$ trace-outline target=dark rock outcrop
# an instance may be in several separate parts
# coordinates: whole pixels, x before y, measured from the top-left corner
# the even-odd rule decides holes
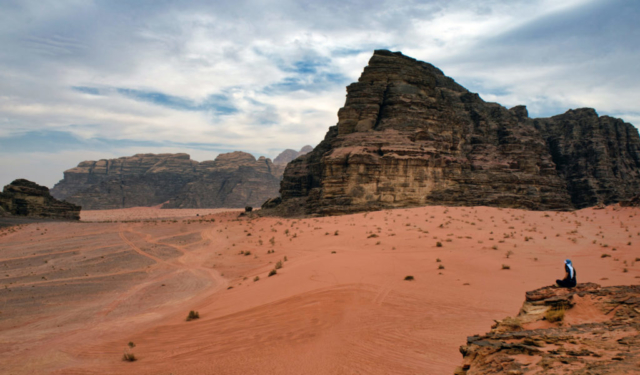
[[[488,334],[468,337],[466,345],[459,347],[464,359],[462,365],[455,371],[456,375],[508,374],[519,375],[528,373],[545,374],[631,374],[640,372],[640,285],[604,287],[591,283],[586,283],[570,289],[547,287],[526,293],[526,300],[517,316],[497,321]]]
[[[250,154],[242,152],[233,152],[219,155],[214,161],[198,162],[191,160],[188,154],[141,154],[116,159],[82,162],[77,167],[64,172],[64,179],[54,186],[52,193],[55,197],[79,204],[85,209],[112,209],[141,206],[151,206],[163,204],[163,208],[203,208],[260,206],[265,200],[278,194],[279,179],[275,174],[275,169],[270,160],[262,157],[257,160]]]
[[[639,194],[637,195],[636,195],[630,199],[625,201],[620,202],[620,205],[623,207],[640,207],[640,194]]]
[[[0,216],[6,216],[8,215],[30,217],[60,219],[79,220],[81,207],[64,201],[57,200],[51,196],[48,188],[24,179],[18,179],[5,186],[2,193],[0,193]]]
[[[488,103],[459,85],[434,66],[397,53],[381,50],[375,52],[357,83],[348,86],[346,104],[338,111],[339,123],[329,128],[324,140],[311,152],[290,162],[285,170],[280,190],[282,202],[270,212],[284,215],[307,214],[329,215],[387,208],[427,205],[484,206],[510,207],[538,210],[568,210],[603,203],[614,203],[628,198],[640,189],[640,140],[637,129],[621,120],[599,116],[591,109],[569,111],[563,115],[542,119],[530,119],[524,105],[508,109],[494,103]]]

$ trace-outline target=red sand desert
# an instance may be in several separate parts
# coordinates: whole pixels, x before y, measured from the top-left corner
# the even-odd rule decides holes
[[[527,291],[547,285],[564,276],[563,259],[572,258],[579,282],[594,282],[604,285],[636,284],[639,279],[640,209],[612,207],[559,213],[476,207],[428,207],[392,210],[336,217],[296,219],[238,217],[238,211],[136,209],[83,212],[83,223],[47,222],[0,230],[0,365],[3,374],[449,374],[462,362],[458,349],[470,335],[487,332],[494,320],[517,314]],[[199,311],[200,319],[185,322],[189,310]],[[123,362],[123,353],[133,353],[138,361]],[[267,276],[280,260],[283,266],[272,277]]]

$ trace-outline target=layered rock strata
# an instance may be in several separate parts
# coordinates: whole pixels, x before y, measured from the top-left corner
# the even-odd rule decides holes
[[[163,204],[163,208],[203,208],[259,206],[268,198],[278,194],[279,179],[270,160],[263,157],[256,159],[250,154],[239,151],[220,155],[213,161],[198,162],[191,160],[189,154],[141,154],[116,159],[82,162],[77,167],[64,172],[64,179],[54,186],[51,193],[56,197],[81,205],[85,209],[112,209],[141,206],[153,206]]]
[[[570,289],[547,287],[526,293],[526,299],[518,316],[497,321],[488,334],[468,337],[466,345],[459,347],[464,359],[462,365],[455,371],[456,375],[509,374],[513,375],[530,374],[640,374],[640,286],[601,287],[597,284],[587,283]]]
[[[0,216],[17,216],[60,219],[79,220],[81,207],[64,201],[60,201],[52,197],[48,188],[24,179],[18,179],[5,186],[2,193],[0,193]]]
[[[497,104],[485,102],[431,65],[397,53],[381,50],[375,52],[358,81],[348,86],[345,106],[338,111],[339,123],[329,128],[324,140],[311,152],[290,162],[285,170],[280,190],[281,203],[271,201],[272,213],[287,215],[312,214],[328,215],[387,208],[427,205],[479,205],[544,210],[568,210],[603,203],[615,203],[640,190],[640,140],[637,129],[621,120],[598,115],[591,109],[574,110],[552,118],[530,119],[524,105],[508,109]]]

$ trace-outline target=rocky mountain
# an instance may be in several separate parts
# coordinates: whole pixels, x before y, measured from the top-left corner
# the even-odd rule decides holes
[[[306,154],[312,151],[313,147],[309,145],[305,145],[300,151],[296,151],[292,149],[287,149],[280,153],[273,161],[274,164],[287,164],[298,157]]]
[[[313,147],[309,145],[305,145],[300,151],[296,151],[292,149],[287,149],[280,153],[273,161],[276,170],[275,174],[280,178],[281,178],[288,163],[300,156],[304,155],[312,151]]]
[[[81,205],[85,210],[110,209],[143,206],[151,206],[163,204],[163,208],[200,208],[260,206],[267,198],[278,194],[279,178],[271,161],[263,157],[256,160],[251,154],[238,151],[220,155],[213,161],[198,162],[191,160],[189,154],[138,154],[131,157],[123,157],[116,159],[82,162],[77,167],[64,172],[64,179],[55,185],[51,192],[53,196]]]
[[[455,371],[455,375],[507,374],[518,375],[527,373],[544,374],[635,374],[640,372],[640,285],[603,287],[588,282],[571,289],[547,287],[526,293],[526,300],[516,318],[508,317],[496,323],[488,334],[468,337],[467,344],[460,348],[463,358],[462,366]]]
[[[24,179],[17,179],[10,184],[5,186],[2,193],[0,193],[0,216],[5,216],[9,215],[30,217],[64,219],[79,220],[81,207],[67,202],[57,200],[51,196],[48,188]]]
[[[348,86],[345,106],[338,111],[339,122],[329,129],[323,141],[311,152],[290,162],[285,170],[280,190],[281,199],[268,201],[264,207],[282,215],[313,214],[327,215],[388,208],[425,205],[484,206],[510,207],[538,210],[568,210],[602,203],[607,204],[630,198],[633,192],[640,191],[640,140],[637,129],[619,119],[597,115],[593,109],[573,110],[552,118],[531,119],[523,105],[508,109],[498,104],[486,102],[445,75],[433,65],[393,52],[377,50],[358,81]]]

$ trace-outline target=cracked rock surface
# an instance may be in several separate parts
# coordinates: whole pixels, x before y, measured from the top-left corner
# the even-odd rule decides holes
[[[468,337],[466,345],[459,347],[463,357],[462,365],[455,371],[455,375],[516,374],[640,374],[640,285],[603,287],[592,283],[585,283],[569,289],[551,286],[527,292],[525,301],[518,315],[497,321],[488,334]]]

